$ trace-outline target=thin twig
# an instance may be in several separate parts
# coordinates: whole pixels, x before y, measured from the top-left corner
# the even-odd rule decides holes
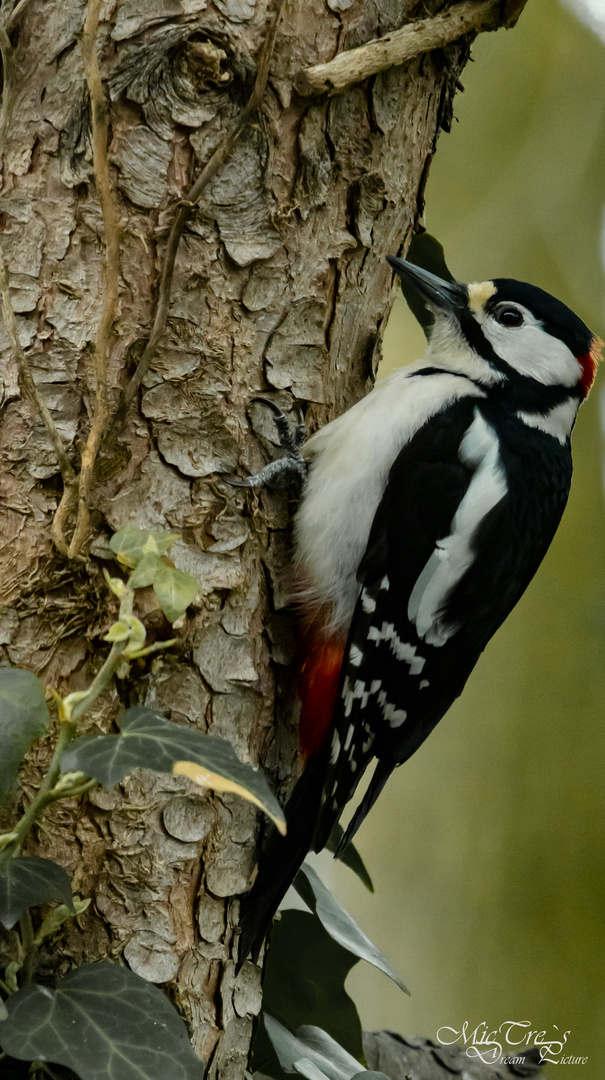
[[[105,258],[105,284],[102,313],[95,344],[94,363],[96,386],[94,414],[86,445],[82,453],[79,483],[77,521],[68,552],[70,558],[78,558],[89,528],[89,499],[96,457],[109,422],[110,412],[108,395],[107,364],[117,311],[119,288],[119,220],[112,193],[107,152],[109,128],[108,108],[101,81],[96,48],[96,39],[102,0],[89,0],[81,41],[81,46],[91,105],[94,177],[103,215]]]
[[[98,782],[93,778],[79,777],[74,774],[72,786],[62,786],[60,782],[62,756],[77,732],[77,721],[96,700],[109,684],[122,659],[122,655],[128,644],[128,640],[113,643],[108,656],[86,692],[72,707],[70,713],[61,720],[57,742],[46,774],[38,791],[10,834],[10,839],[0,851],[0,870],[14,857],[19,854],[32,827],[48,806],[57,801],[81,795],[92,789]],[[119,620],[132,616],[134,593],[132,589],[126,588],[120,603]]]
[[[40,395],[30,370],[28,359],[19,341],[18,330],[10,293],[8,271],[4,254],[0,247],[0,293],[2,300],[2,315],[11,343],[18,369],[21,387],[44,422],[58,462],[64,485],[64,499],[68,494],[71,499],[77,487],[77,480],[74,469],[69,459],[64,441],[57,428],[50,412]],[[59,550],[66,555],[68,549],[61,523],[53,537]]]
[[[0,148],[3,152],[6,131],[10,120],[13,104],[13,76],[14,64],[13,51],[6,27],[0,25],[0,53],[2,60],[2,100],[0,108]]]
[[[37,949],[34,942],[34,933],[30,911],[26,910],[21,916],[19,920],[22,947],[25,954],[21,971],[21,988],[31,984],[32,979],[35,967],[35,962],[37,954]]]
[[[204,189],[231,153],[242,132],[260,105],[266,88],[279,20],[285,0],[277,1],[259,57],[255,82],[249,100],[228,130],[224,139],[211,156],[193,185],[178,206],[168,237],[161,271],[157,305],[151,333],[145,348],[111,423],[112,439],[116,436],[123,423],[129,408],[148,370],[166,326],[175,260],[182,233]]]
[[[8,17],[5,24],[5,29],[9,34],[16,22],[30,2],[30,0],[19,0],[15,7]]]
[[[474,0],[466,0],[431,18],[417,20],[378,39],[374,39],[359,47],[341,53],[328,62],[301,70],[294,78],[295,89],[303,96],[340,92],[355,84],[392,67],[403,64],[416,56],[444,46],[469,33],[496,30],[501,27],[510,28],[517,20],[527,0],[484,0],[478,3]]]

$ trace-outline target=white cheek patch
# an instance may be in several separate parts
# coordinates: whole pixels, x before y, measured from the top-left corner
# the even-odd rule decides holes
[[[498,438],[476,408],[473,422],[467,430],[460,447],[459,457],[462,462],[477,467],[453,520],[450,535],[439,541],[417,580],[408,602],[408,618],[415,624],[419,636],[431,645],[442,646],[460,627],[444,623],[441,613],[451,592],[471,566],[474,558],[472,548],[474,537],[482,521],[507,493],[506,477],[500,462]]]
[[[560,339],[549,334],[531,312],[519,304],[515,304],[524,316],[524,325],[512,328],[501,325],[493,316],[482,311],[473,312],[485,336],[500,359],[522,375],[531,378],[544,385],[562,385],[568,387],[575,387],[582,375],[582,368],[572,351]]]

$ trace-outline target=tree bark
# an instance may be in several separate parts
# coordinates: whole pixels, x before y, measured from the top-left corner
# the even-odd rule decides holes
[[[0,432],[3,459],[2,662],[28,668],[62,693],[86,688],[107,650],[102,638],[117,610],[100,572],[109,562],[108,536],[126,525],[182,534],[172,551],[175,564],[197,577],[204,587],[177,630],[178,645],[160,659],[140,661],[100,699],[87,728],[108,731],[123,705],[145,702],[180,721],[230,740],[242,759],[260,763],[283,795],[296,769],[295,707],[289,677],[294,638],[287,603],[290,503],[283,493],[242,494],[225,483],[225,474],[256,471],[277,449],[270,412],[251,398],[268,393],[290,414],[302,403],[309,432],[354,403],[370,388],[378,363],[392,275],[383,257],[405,248],[422,212],[424,184],[439,129],[450,125],[453,92],[469,51],[470,37],[391,69],[332,98],[304,100],[292,90],[295,73],[448,6],[437,0],[287,0],[281,17],[268,87],[260,109],[206,189],[179,242],[166,331],[121,433],[114,429],[96,461],[84,555],[70,561],[53,546],[51,523],[62,493],[62,477],[48,432],[21,386],[8,331],[0,327],[4,401]],[[233,959],[239,895],[247,889],[254,869],[259,835],[258,812],[234,796],[202,793],[187,781],[142,771],[114,790],[93,792],[85,806],[60,804],[43,819],[31,850],[56,859],[72,873],[74,889],[95,901],[39,961],[42,975],[94,959],[123,957],[135,972],[166,987],[190,1024],[194,1047],[220,1078],[242,1076],[260,998],[260,973],[248,962],[236,977]],[[86,10],[81,0],[31,1],[10,30],[14,51],[3,155],[0,244],[8,265],[18,332],[38,390],[78,470],[99,390],[93,350],[107,297],[102,209],[93,173],[89,102],[80,41]],[[175,209],[248,98],[272,6],[270,0],[105,0],[96,42],[109,114],[110,174],[119,221],[119,300],[108,353],[108,399],[111,410],[135,369],[153,320],[164,246]],[[139,594],[138,612],[152,636],[167,637],[169,629],[150,589]],[[48,756],[44,745],[30,757],[11,807],[29,798]],[[74,508],[64,522],[68,541],[75,527]]]

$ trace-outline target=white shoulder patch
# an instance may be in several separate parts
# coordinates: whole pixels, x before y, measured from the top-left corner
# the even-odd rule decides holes
[[[489,512],[507,493],[506,478],[500,461],[498,438],[476,407],[473,421],[463,437],[459,452],[460,461],[476,468],[466,493],[459,506],[452,523],[450,535],[439,541],[417,580],[408,602],[408,618],[415,624],[419,636],[431,645],[441,646],[457,631],[458,627],[445,624],[440,615],[450,593],[473,563],[472,541],[481,522]]]

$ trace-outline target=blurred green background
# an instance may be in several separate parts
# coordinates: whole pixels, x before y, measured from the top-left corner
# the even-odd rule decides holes
[[[549,1075],[568,1080],[601,1080],[605,1074],[605,587],[605,523],[598,386],[582,410],[574,437],[575,474],[569,508],[548,557],[523,600],[488,648],[460,700],[412,760],[397,771],[359,835],[359,847],[375,880],[376,895],[370,896],[349,872],[322,861],[322,872],[354,916],[400,971],[413,993],[410,1000],[366,964],[358,964],[348,983],[366,1026],[434,1037],[441,1026],[526,1020],[550,1033],[569,1031],[565,1053],[589,1058],[587,1064],[552,1066]],[[442,241],[451,271],[463,281],[509,276],[539,284],[569,304],[602,337],[604,325],[601,237],[605,164],[605,47],[556,0],[530,0],[515,30],[480,36],[463,78],[467,92],[457,97],[453,133],[441,135],[427,191],[426,227]],[[424,337],[398,297],[387,329],[383,374],[423,354]]]

